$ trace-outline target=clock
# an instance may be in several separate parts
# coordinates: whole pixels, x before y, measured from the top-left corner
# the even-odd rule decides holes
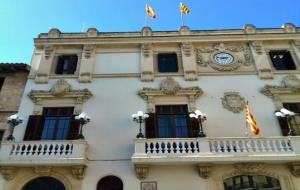
[[[232,64],[234,60],[234,58],[231,54],[222,52],[220,53],[215,54],[213,58],[215,62],[219,64],[220,65],[225,65]]]

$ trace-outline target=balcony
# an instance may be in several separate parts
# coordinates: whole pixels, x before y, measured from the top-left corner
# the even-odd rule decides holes
[[[288,162],[299,161],[300,157],[300,137],[269,137],[263,138],[228,137],[224,138],[190,138],[184,139],[180,138],[168,139],[170,138],[162,139],[135,139],[135,151],[132,157],[132,162],[135,164],[144,164],[148,165],[163,164],[177,164],[181,163],[188,164],[193,164],[210,163],[214,164],[223,163],[250,162],[261,162],[268,161],[280,163]]]
[[[0,153],[0,166],[36,166],[40,165],[61,166],[67,166],[86,165],[86,159],[87,141],[36,141],[12,142],[3,142],[1,146]]]

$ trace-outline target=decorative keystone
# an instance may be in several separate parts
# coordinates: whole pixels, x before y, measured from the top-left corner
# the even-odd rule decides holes
[[[17,171],[17,168],[16,167],[8,166],[4,166],[0,168],[0,171],[4,179],[8,181],[12,180],[16,175]]]
[[[72,165],[71,170],[73,177],[80,180],[84,178],[86,167],[87,166],[73,166]]]
[[[198,166],[199,176],[204,179],[208,179],[210,176],[212,168],[212,165],[206,164],[199,164]]]
[[[148,176],[149,170],[149,166],[145,165],[135,165],[135,169],[136,175],[139,180],[143,180]]]

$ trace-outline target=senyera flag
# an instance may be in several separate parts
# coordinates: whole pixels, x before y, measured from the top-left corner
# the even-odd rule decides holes
[[[180,10],[182,14],[189,14],[190,12],[190,11],[181,1],[180,4]]]
[[[146,11],[151,18],[156,18],[156,14],[154,10],[147,4],[146,5]]]
[[[246,103],[246,123],[248,123],[251,127],[251,131],[252,131],[254,135],[258,136],[260,134],[260,130],[257,125],[257,122],[256,122],[252,113],[250,110],[248,103],[247,105]]]

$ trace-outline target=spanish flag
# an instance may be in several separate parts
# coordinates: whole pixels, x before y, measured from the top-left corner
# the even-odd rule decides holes
[[[180,10],[182,14],[189,14],[190,12],[190,11],[181,1],[180,4]]]
[[[248,123],[251,127],[251,131],[252,131],[254,135],[258,136],[260,133],[260,129],[259,129],[252,113],[250,110],[248,103],[247,102],[245,110],[246,114],[246,123]]]
[[[146,5],[146,11],[151,18],[156,18],[156,14],[152,8],[147,4]]]

